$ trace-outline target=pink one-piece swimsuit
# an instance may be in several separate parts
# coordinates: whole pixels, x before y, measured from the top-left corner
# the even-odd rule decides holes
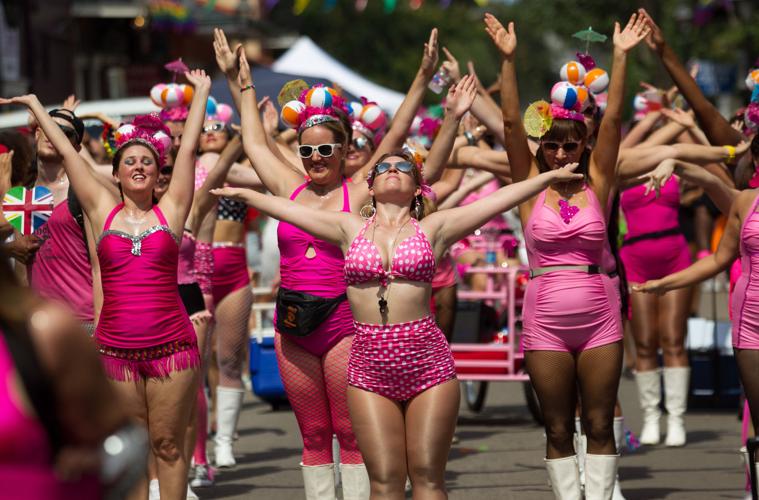
[[[119,380],[169,376],[170,372],[196,367],[200,361],[195,334],[187,313],[179,295],[177,280],[179,241],[169,227],[158,205],[152,207],[160,223],[135,236],[110,228],[112,220],[122,207],[122,202],[113,209],[106,220],[103,232],[98,242],[97,252],[100,263],[104,301],[96,332],[98,346],[108,377]]]
[[[345,262],[342,250],[337,246],[316,238],[295,226],[285,222],[280,222],[277,229],[278,243],[280,254],[280,266],[281,284],[283,288],[307,293],[324,298],[335,298],[345,293],[346,285],[343,270]],[[335,309],[325,321],[306,337],[289,336],[288,338],[315,356],[322,356],[342,339],[354,333],[353,318],[348,301],[344,300]],[[348,186],[345,178],[342,185],[343,199],[342,212],[350,212],[350,204]],[[306,182],[300,186],[291,194],[290,199],[294,200],[310,184]],[[310,246],[316,255],[308,257]]]
[[[732,333],[733,347],[741,349],[759,349],[759,215],[756,210],[759,202],[759,196],[757,196],[743,222],[740,234],[740,248],[741,274],[736,283],[733,293],[731,305],[732,311]]]
[[[558,270],[537,276],[529,281],[526,292],[524,306],[524,329],[522,339],[524,350],[545,350],[567,352],[577,352],[615,342],[622,338],[621,316],[614,284],[606,273],[592,274],[579,270]],[[551,266],[584,265],[604,266],[603,257],[607,232],[603,212],[593,191],[586,186],[585,191],[589,203],[566,223],[557,211],[545,204],[545,191],[540,193],[524,230],[525,240],[530,268],[534,269]]]

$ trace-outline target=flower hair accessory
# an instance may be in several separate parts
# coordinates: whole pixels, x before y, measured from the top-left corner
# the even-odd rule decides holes
[[[157,156],[159,165],[162,166],[166,163],[166,155],[172,145],[172,141],[169,130],[162,122],[157,113],[136,116],[131,124],[125,124],[120,126],[114,133],[114,137],[116,144],[115,154],[124,147],[134,144],[140,144],[149,148]]]
[[[340,122],[336,109],[339,109],[347,113],[344,100],[336,90],[322,85],[318,85],[302,91],[298,99],[291,100],[283,105],[280,115],[283,123],[291,128],[301,131],[314,126],[329,122]]]
[[[178,107],[168,108],[163,108],[159,113],[159,117],[163,122],[172,121],[186,121],[189,111],[188,107],[183,105]]]

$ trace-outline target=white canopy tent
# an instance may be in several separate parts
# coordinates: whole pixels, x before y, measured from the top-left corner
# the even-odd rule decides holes
[[[387,112],[391,115],[395,113],[405,96],[401,93],[386,88],[376,84],[359,75],[335,59],[313,42],[309,37],[303,36],[271,66],[274,71],[321,78],[334,82],[355,96],[364,96],[371,100],[376,102]]]

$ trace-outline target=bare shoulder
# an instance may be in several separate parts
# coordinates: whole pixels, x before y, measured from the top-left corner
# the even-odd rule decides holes
[[[736,212],[743,218],[751,208],[756,198],[759,194],[759,189],[747,189],[739,192],[736,197],[733,203],[733,207]]]

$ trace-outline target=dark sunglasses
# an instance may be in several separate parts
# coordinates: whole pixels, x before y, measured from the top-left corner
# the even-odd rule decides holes
[[[166,176],[168,175],[172,175],[173,171],[173,166],[168,165],[160,168],[159,173]]]
[[[385,162],[379,163],[374,166],[374,171],[378,176],[388,171],[392,166],[398,171],[406,174],[410,174],[415,167],[414,164],[408,161],[400,161],[395,163]]]
[[[314,151],[317,151],[321,157],[327,158],[333,156],[335,148],[343,147],[341,144],[321,144],[319,145],[300,145],[298,149],[299,154],[301,158],[307,159],[312,157]]]
[[[58,124],[58,125],[61,130],[66,136],[70,141],[78,144],[80,141],[79,136],[76,131],[75,129]]]
[[[213,124],[204,126],[202,130],[203,133],[205,134],[213,132],[220,132],[225,129],[225,125],[222,123],[215,123]]]
[[[353,139],[352,143],[355,149],[358,150],[362,150],[367,146],[369,142],[366,138],[362,137],[358,137]]]
[[[572,153],[578,150],[581,144],[580,142],[567,142],[563,143],[549,142],[542,142],[541,144],[547,151],[554,152],[558,151],[561,147],[566,153]]]

